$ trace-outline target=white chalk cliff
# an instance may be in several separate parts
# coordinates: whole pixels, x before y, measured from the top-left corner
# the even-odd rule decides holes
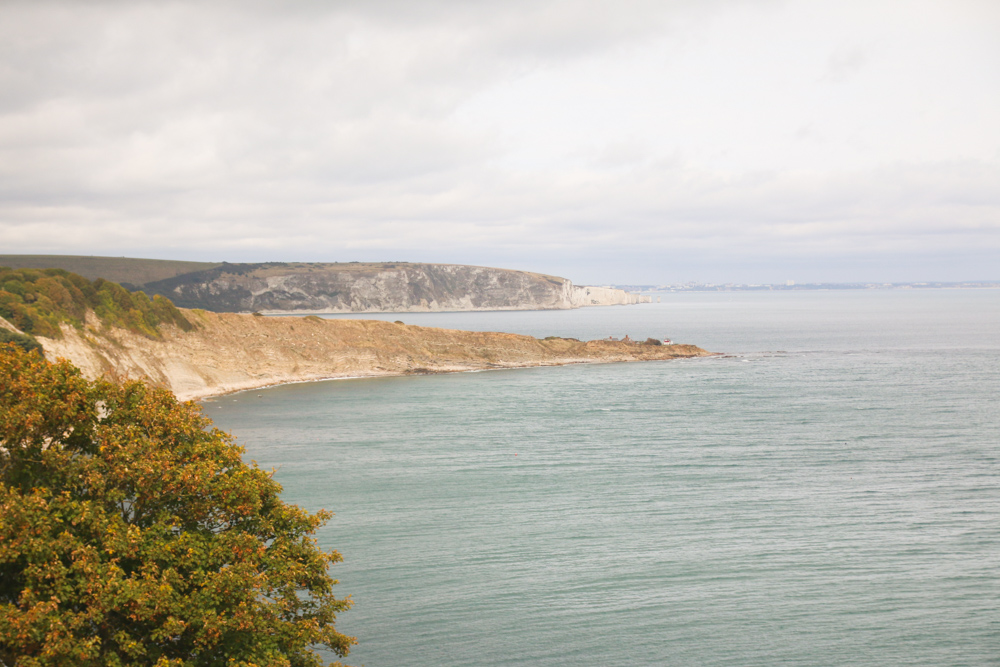
[[[564,278],[522,271],[459,265],[394,263],[372,264],[329,264],[284,263],[256,265],[228,265],[147,284],[143,289],[148,293],[162,294],[179,306],[221,312],[392,312],[569,309],[587,306],[624,305],[648,302],[648,298],[613,288],[578,286]]]

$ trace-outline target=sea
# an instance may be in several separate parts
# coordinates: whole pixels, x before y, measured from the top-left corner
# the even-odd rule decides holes
[[[663,293],[659,303],[562,311],[366,314],[416,325],[580,338],[653,337],[698,345],[722,355],[694,360],[604,364],[294,384],[205,400],[202,408],[218,427],[235,435],[247,458],[275,471],[286,502],[336,513],[317,535],[321,547],[339,550],[345,561],[332,567],[340,596],[351,596],[355,607],[338,617],[338,629],[359,639],[345,663],[372,667],[533,665],[852,665],[1000,665],[1000,289],[887,289],[875,290]]]

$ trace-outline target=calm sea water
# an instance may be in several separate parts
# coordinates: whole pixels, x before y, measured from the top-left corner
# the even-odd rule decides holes
[[[275,467],[287,501],[337,512],[319,539],[346,557],[335,569],[340,595],[352,594],[356,604],[337,624],[361,641],[347,662],[375,666],[438,665],[998,665],[1000,655],[1000,291],[898,291],[668,294],[661,304],[566,311],[387,315],[411,324],[591,338],[625,334],[694,343],[728,356],[703,360],[597,365],[292,385],[205,401],[205,411],[264,467]]]

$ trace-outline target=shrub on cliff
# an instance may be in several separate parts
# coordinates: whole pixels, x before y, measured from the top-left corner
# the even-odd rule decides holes
[[[16,333],[7,329],[0,329],[0,346],[11,342],[25,351],[30,352],[32,351],[43,352],[42,346],[36,339],[31,336]]]
[[[92,282],[81,276],[59,269],[11,269],[0,267],[0,315],[26,333],[53,338],[61,338],[60,324],[64,322],[77,326],[82,326],[88,308],[92,309],[105,324],[122,328],[153,337],[159,337],[159,324],[172,324],[189,331],[193,326],[168,299],[158,295],[150,299],[142,292],[132,293],[115,283],[100,278]]]
[[[353,640],[334,629],[335,615],[349,607],[351,601],[334,598],[327,566],[340,560],[338,552],[319,549],[312,535],[329,516],[325,511],[312,515],[279,499],[280,486],[255,465],[247,465],[229,436],[215,429],[192,403],[179,403],[171,393],[139,383],[88,382],[67,362],[51,364],[10,344],[0,347],[0,665],[147,665],[152,666],[279,665],[300,666],[324,664],[309,647],[319,644],[345,656]]]

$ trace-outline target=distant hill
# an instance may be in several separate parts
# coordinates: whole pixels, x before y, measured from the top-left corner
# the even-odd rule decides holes
[[[226,264],[145,284],[143,288],[147,293],[165,296],[179,306],[219,312],[396,312],[563,309],[597,305],[620,305],[644,302],[649,300],[617,289],[576,286],[565,278],[523,271],[462,265],[398,263],[300,263]]]
[[[0,255],[0,265],[15,268],[59,268],[93,279],[102,278],[148,295],[165,297],[178,306],[217,312],[394,312],[563,309],[601,305],[621,305],[648,302],[648,297],[642,297],[614,288],[577,286],[565,278],[524,271],[463,265],[394,262],[372,263],[213,263],[107,257]]]
[[[58,268],[80,275],[90,280],[101,278],[120,284],[131,290],[141,289],[146,283],[162,280],[182,274],[205,270],[220,265],[216,263],[117,257],[54,255],[0,255],[0,267],[37,269]]]

